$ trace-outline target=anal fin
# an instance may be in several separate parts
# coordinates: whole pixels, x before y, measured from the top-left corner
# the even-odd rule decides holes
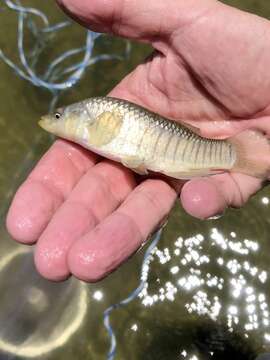
[[[125,166],[129,168],[133,171],[140,175],[147,175],[148,173],[147,169],[143,163],[142,159],[136,156],[127,156],[121,159],[121,163]]]

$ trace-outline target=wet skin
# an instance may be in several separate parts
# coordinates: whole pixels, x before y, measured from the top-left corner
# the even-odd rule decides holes
[[[130,100],[172,119],[183,119],[200,128],[201,135],[220,138],[230,136],[249,127],[256,127],[269,134],[270,96],[270,78],[267,74],[270,61],[270,23],[264,19],[235,9],[213,0],[194,1],[162,0],[139,1],[119,0],[58,0],[59,5],[78,22],[94,30],[151,43],[155,50],[151,57],[120,82],[109,95]],[[35,259],[37,268],[44,277],[54,280],[63,280],[71,274],[86,281],[97,281],[116,268],[137,249],[167,216],[178,196],[185,210],[196,217],[204,219],[223,212],[229,206],[240,207],[262,187],[262,180],[239,174],[224,174],[206,178],[199,178],[184,183],[179,181],[173,186],[162,179],[150,179],[137,183],[133,173],[120,165],[103,159],[75,145],[58,139],[40,161],[16,194],[7,217],[7,226],[10,233],[19,242],[31,244],[36,242]]]

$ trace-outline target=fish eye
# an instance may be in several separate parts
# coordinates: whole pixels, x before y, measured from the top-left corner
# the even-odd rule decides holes
[[[58,119],[61,117],[61,113],[57,112],[55,114],[55,118]]]

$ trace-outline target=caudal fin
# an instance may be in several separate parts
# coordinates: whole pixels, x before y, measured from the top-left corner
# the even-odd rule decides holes
[[[270,174],[270,143],[266,136],[261,133],[261,132],[253,130],[247,130],[229,139],[230,142],[235,146],[237,155],[237,159],[234,166],[230,171],[238,172],[264,179],[269,178]]]

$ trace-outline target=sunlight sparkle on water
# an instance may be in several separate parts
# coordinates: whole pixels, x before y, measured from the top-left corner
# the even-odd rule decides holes
[[[233,315],[237,315],[238,314],[238,310],[237,306],[232,305],[228,308],[228,312]]]
[[[138,329],[138,325],[137,324],[133,324],[131,327],[132,330],[136,332]]]
[[[99,290],[98,290],[94,292],[93,297],[95,300],[100,301],[103,299],[103,293]]]
[[[179,272],[179,267],[177,266],[175,266],[170,269],[170,270],[172,274],[175,274]]]
[[[257,289],[268,280],[268,271],[253,265],[253,259],[259,249],[259,243],[253,240],[239,237],[235,232],[231,231],[228,239],[218,228],[212,228],[209,233],[209,239],[199,234],[186,238],[180,237],[176,240],[171,248],[159,248],[152,252],[151,258],[145,265],[144,279],[147,281],[139,296],[144,306],[153,306],[159,302],[171,301],[169,302],[179,301],[180,306],[184,294],[187,300],[184,304],[187,313],[200,316],[207,316],[215,322],[225,315],[228,332],[233,332],[237,328],[241,327],[248,338],[248,333],[260,328],[268,329],[270,321],[267,296],[261,291],[257,294]],[[147,282],[153,261],[162,268],[162,274],[159,278],[158,288],[155,281],[154,291],[151,284]],[[182,352],[181,356],[189,360],[196,355]],[[209,256],[209,246],[214,249],[216,256]],[[224,309],[224,289],[226,289],[226,308]],[[167,268],[168,276],[163,275]]]

